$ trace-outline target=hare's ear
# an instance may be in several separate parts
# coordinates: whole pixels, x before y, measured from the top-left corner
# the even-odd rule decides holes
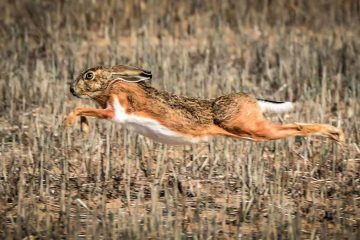
[[[149,80],[152,78],[152,75],[150,71],[142,70],[139,69],[138,71],[127,71],[119,73],[115,72],[111,73],[112,77],[112,79],[117,80],[121,80],[123,81],[136,83],[139,82]]]

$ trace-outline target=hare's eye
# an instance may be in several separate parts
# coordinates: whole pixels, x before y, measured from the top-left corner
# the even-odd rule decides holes
[[[93,72],[91,71],[88,72],[84,74],[84,79],[86,80],[90,80],[94,79],[94,75],[95,76]]]

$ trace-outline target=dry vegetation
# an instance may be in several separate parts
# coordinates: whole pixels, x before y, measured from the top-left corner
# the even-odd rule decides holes
[[[304,1],[288,0],[266,1],[165,1],[59,1],[1,0],[0,5],[0,50],[0,239],[76,238],[81,236],[87,238],[178,239],[259,238],[360,239],[360,17],[360,5],[358,1]],[[294,138],[264,143],[256,143],[219,138],[210,143],[191,146],[166,146],[134,134],[111,122],[90,120],[91,132],[87,137],[77,127],[64,131],[61,120],[76,106],[94,104],[87,101],[82,102],[70,95],[68,84],[81,69],[100,64],[108,65],[121,64],[138,65],[153,71],[153,85],[175,93],[208,98],[236,91],[244,91],[268,99],[297,101],[297,109],[288,115],[270,116],[277,121],[318,122],[329,123],[343,128],[347,138],[347,147],[341,148],[333,142],[318,138]]]

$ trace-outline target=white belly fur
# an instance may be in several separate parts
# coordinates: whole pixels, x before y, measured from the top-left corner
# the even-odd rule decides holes
[[[151,119],[134,115],[132,114],[127,114],[125,110],[121,105],[118,99],[114,99],[114,106],[115,115],[113,121],[123,124],[126,128],[131,129],[140,134],[155,140],[159,142],[176,145],[181,144],[191,144],[200,142],[204,142],[208,140],[208,137],[192,137],[180,134],[173,131],[160,124],[158,121]]]

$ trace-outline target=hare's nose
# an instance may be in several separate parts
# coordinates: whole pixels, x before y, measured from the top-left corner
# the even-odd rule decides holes
[[[77,97],[77,95],[73,87],[70,87],[70,91],[72,94],[72,95]]]

